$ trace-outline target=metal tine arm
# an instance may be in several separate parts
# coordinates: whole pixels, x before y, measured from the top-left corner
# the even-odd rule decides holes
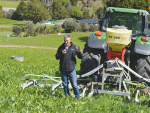
[[[62,81],[59,82],[59,83],[53,86],[51,92],[50,90],[50,95],[54,90],[54,89],[58,87],[58,86],[62,84]]]
[[[80,96],[84,97],[86,89],[92,84],[90,83],[91,84],[87,84],[87,85],[83,90],[83,91]]]
[[[33,80],[47,80],[49,79],[44,79],[45,78],[47,77],[48,78],[51,80],[55,81],[56,82],[60,82],[60,81],[53,79],[56,78],[62,78],[60,77],[52,77],[45,74],[41,75],[29,74],[25,75],[23,78],[25,81],[25,77],[28,76],[32,76],[43,77],[43,79],[36,79]]]

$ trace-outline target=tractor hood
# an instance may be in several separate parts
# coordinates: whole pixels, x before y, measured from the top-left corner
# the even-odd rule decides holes
[[[100,49],[104,49],[104,53],[105,51],[106,53],[108,46],[105,41],[105,39],[99,39],[93,38],[95,33],[91,33],[88,39],[87,44],[90,48]]]

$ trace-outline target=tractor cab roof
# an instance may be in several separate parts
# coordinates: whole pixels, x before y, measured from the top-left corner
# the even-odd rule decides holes
[[[144,15],[149,15],[149,13],[148,12],[144,10],[134,9],[124,8],[112,7],[108,7],[107,10],[108,12],[110,9],[111,13],[112,11],[119,12],[132,13],[140,13],[141,12],[146,14]]]

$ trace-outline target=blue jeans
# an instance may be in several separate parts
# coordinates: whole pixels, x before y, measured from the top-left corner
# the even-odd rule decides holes
[[[69,79],[73,88],[73,90],[76,98],[77,96],[78,100],[80,97],[79,90],[77,84],[76,72],[75,68],[73,71],[60,71],[62,82],[63,82],[64,90],[66,96],[70,96],[69,92],[68,83],[68,79]]]

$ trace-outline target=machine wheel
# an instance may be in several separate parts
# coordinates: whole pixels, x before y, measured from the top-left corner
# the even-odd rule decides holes
[[[82,60],[80,66],[80,75],[84,74],[99,66],[101,63],[100,64],[101,58],[101,52],[102,54],[101,50],[97,49],[90,48],[86,45],[88,44],[85,44],[85,47],[83,51],[83,55]],[[97,76],[98,73],[98,71],[93,74],[96,74]]]
[[[150,75],[149,77],[150,73],[150,56],[143,55],[137,54],[136,57],[136,64],[135,68],[137,73],[144,77],[148,79],[150,79]],[[148,85],[150,86],[150,83],[148,83],[139,78],[137,78],[137,81],[140,82],[144,82]]]

